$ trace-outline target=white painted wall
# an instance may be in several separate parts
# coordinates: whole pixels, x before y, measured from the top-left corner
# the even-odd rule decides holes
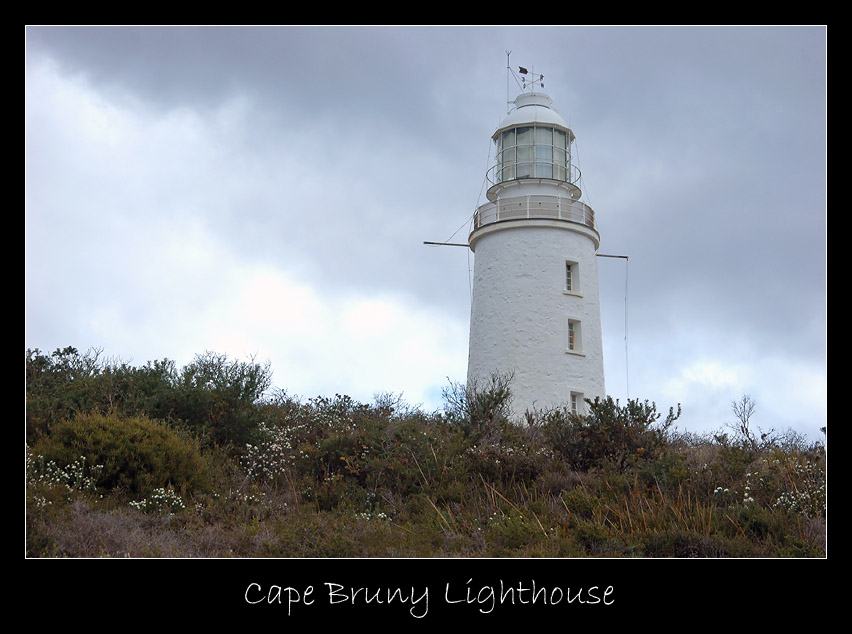
[[[520,417],[526,409],[543,409],[568,405],[571,391],[581,392],[585,398],[604,397],[605,392],[596,247],[597,233],[581,225],[557,220],[522,220],[496,223],[479,229],[471,237],[471,247],[475,253],[470,333],[468,384],[485,385],[491,373],[512,374],[513,414]],[[582,348],[580,353],[567,352],[567,323],[570,318],[580,321]],[[565,293],[565,260],[577,262],[580,287],[577,294]]]

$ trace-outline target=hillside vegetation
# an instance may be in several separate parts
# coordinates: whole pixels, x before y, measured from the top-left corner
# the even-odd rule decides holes
[[[705,437],[676,431],[679,407],[661,415],[652,402],[603,400],[588,403],[589,415],[581,417],[562,410],[532,413],[521,426],[507,421],[510,384],[499,376],[483,387],[448,385],[443,411],[425,412],[385,393],[368,405],[340,395],[302,400],[272,388],[270,366],[205,352],[183,369],[166,360],[137,367],[68,348],[48,354],[26,350],[26,556],[36,557],[825,557],[825,445],[807,442],[795,433],[755,433],[751,425],[754,404],[747,396],[732,406],[737,424]]]

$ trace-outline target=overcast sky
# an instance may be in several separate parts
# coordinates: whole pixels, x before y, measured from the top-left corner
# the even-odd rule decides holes
[[[484,176],[493,155],[490,137],[520,89],[507,78],[506,59],[545,75],[545,90],[575,133],[584,200],[595,210],[603,253],[629,256],[629,260],[599,258],[607,391],[614,397],[654,400],[661,411],[682,403],[678,429],[699,432],[720,429],[734,420],[729,404],[747,393],[758,405],[751,423],[765,430],[790,428],[819,440],[826,418],[826,29],[819,27],[197,27],[31,27],[26,29],[25,170],[25,346],[49,352],[68,345],[139,365],[165,357],[183,366],[205,350],[270,363],[275,386],[301,398],[342,393],[369,404],[377,393],[391,392],[429,411],[442,407],[441,389],[465,380],[473,255],[465,248],[424,246],[423,241],[466,242],[471,214],[484,198]]]

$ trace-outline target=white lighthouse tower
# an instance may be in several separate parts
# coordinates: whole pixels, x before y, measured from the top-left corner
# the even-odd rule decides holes
[[[605,397],[599,291],[596,253],[600,242],[592,208],[580,201],[579,172],[571,157],[574,135],[534,80],[530,90],[515,98],[513,108],[492,135],[496,148],[496,164],[488,170],[487,202],[476,209],[468,244],[475,254],[469,344],[468,386],[484,386],[492,375],[511,376],[512,414],[517,419],[526,411],[568,406],[582,414],[585,398]]]

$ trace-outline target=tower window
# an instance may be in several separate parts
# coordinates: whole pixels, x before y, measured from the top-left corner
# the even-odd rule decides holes
[[[570,396],[569,404],[571,413],[579,415],[583,414],[583,409],[584,396],[582,393],[571,391]]]
[[[579,265],[577,262],[565,260],[565,282],[564,291],[567,293],[579,295],[580,293],[580,286]]]
[[[581,354],[582,350],[581,325],[580,321],[568,318],[566,328],[566,352]]]

